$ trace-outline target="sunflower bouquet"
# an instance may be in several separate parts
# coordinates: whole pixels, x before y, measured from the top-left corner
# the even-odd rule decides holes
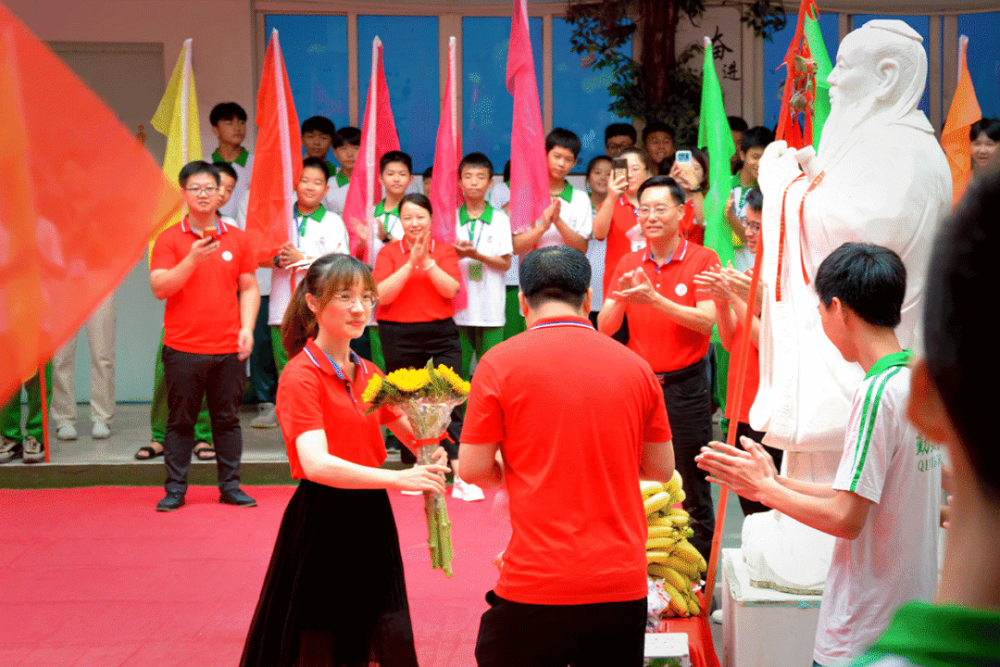
[[[417,460],[420,465],[430,464],[444,432],[451,420],[451,411],[467,399],[470,387],[453,369],[443,365],[434,366],[431,359],[423,369],[407,368],[394,371],[383,377],[376,375],[371,378],[363,394],[363,400],[370,404],[369,413],[385,405],[392,405],[408,418],[417,441]],[[428,540],[433,568],[441,568],[447,577],[452,576],[451,564],[452,550],[449,521],[443,495],[424,491],[424,497],[429,536]]]

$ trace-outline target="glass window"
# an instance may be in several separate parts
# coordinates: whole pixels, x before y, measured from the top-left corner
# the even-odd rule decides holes
[[[573,53],[570,41],[574,25],[561,18],[552,18],[553,65],[552,86],[553,126],[570,129],[581,138],[582,147],[574,173],[584,173],[589,160],[595,156],[604,154],[604,130],[607,125],[619,122],[631,123],[630,119],[620,117],[609,111],[608,107],[612,100],[608,87],[613,79],[610,70],[595,70],[590,64],[586,55]],[[621,48],[627,54],[631,55],[631,40]]]
[[[316,115],[327,116],[337,128],[350,124],[348,96],[347,20],[345,16],[325,15],[265,15],[266,34],[269,41],[272,29],[278,28],[281,47],[299,121]],[[327,159],[333,160],[331,151]]]
[[[764,91],[764,119],[763,124],[773,129],[778,123],[786,71],[782,65],[790,43],[795,34],[798,16],[790,13],[785,28],[774,33],[771,39],[764,41],[763,87]],[[832,14],[820,14],[819,21],[824,43],[832,62],[835,62],[839,40],[838,15]]]
[[[498,175],[509,158],[513,108],[513,99],[506,89],[506,66],[511,25],[510,17],[465,17],[462,21],[463,130],[462,137],[464,153],[479,151],[487,155],[493,163]],[[539,88],[539,100],[542,101],[542,18],[529,18],[536,81]]]
[[[977,98],[984,117],[1000,117],[1000,39],[1000,12],[959,15],[958,20],[958,33],[969,37],[967,56],[969,70]]]
[[[383,42],[383,63],[395,124],[398,132],[401,149],[412,157],[415,174],[432,165],[440,113],[438,23],[438,17],[398,16],[374,16],[357,16],[359,91],[359,123],[363,121],[371,73],[371,45],[376,34]]]

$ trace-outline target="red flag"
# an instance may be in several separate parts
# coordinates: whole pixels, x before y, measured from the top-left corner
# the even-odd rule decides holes
[[[432,235],[437,242],[452,243],[456,240],[457,208],[462,199],[461,191],[458,185],[458,166],[462,158],[461,143],[457,121],[457,105],[455,79],[455,58],[456,40],[452,36],[449,41],[448,75],[443,99],[437,136],[430,196],[434,213]],[[452,300],[456,312],[463,309],[468,305],[467,287],[463,282],[462,287]]]
[[[953,180],[953,204],[957,203],[965,192],[971,175],[971,148],[970,129],[972,124],[980,120],[982,113],[976,97],[967,63],[968,36],[962,35],[959,41],[959,64],[958,81],[956,89],[941,136],[941,144],[948,160]]]
[[[258,130],[247,212],[246,231],[259,261],[274,256],[282,244],[290,238],[296,194],[294,188],[300,176],[302,167],[302,154],[300,128],[280,46],[278,31],[273,29],[267,51],[257,101],[256,122]]]
[[[150,155],[94,93],[5,7],[0,5],[0,260],[0,402],[8,399],[24,379],[32,375],[76,332],[99,303],[115,289],[141,257],[153,232],[179,210],[181,203],[177,183],[166,180]]]
[[[811,54],[809,41],[805,35],[805,24],[807,17],[818,17],[818,11],[814,0],[801,0],[796,29],[783,62],[786,72],[782,101],[776,133],[776,140],[785,140],[789,147],[799,149],[813,144],[813,133],[814,105],[816,98],[816,79],[817,65]],[[804,126],[800,119],[800,113],[804,120]]]
[[[384,75],[382,57],[382,43],[377,36],[373,39],[371,76],[361,135],[361,145],[346,197],[343,217],[349,233],[352,254],[357,254],[358,240],[352,221],[366,221],[369,231],[369,238],[375,238],[374,206],[381,200],[382,191],[379,182],[379,161],[386,152],[401,149],[391,109],[388,89]],[[371,244],[367,244],[364,251],[364,259],[370,264],[374,263],[375,257],[371,256]]]
[[[525,229],[542,216],[544,210],[550,202],[547,161],[544,146],[544,132],[542,123],[525,0],[514,0],[512,23],[507,64],[506,80],[508,90],[514,99],[511,141],[511,175],[509,213],[512,231],[516,233]]]

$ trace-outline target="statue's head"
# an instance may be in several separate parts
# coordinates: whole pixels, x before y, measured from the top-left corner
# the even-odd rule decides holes
[[[921,36],[902,20],[872,20],[847,35],[840,45],[835,66],[827,80],[830,85],[831,114],[820,141],[828,147],[847,139],[854,129],[877,116],[887,116],[886,120],[899,119],[916,109],[924,89],[927,73],[927,58],[923,48]]]

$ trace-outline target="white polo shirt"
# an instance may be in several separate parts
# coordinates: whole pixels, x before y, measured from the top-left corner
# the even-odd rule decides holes
[[[591,239],[593,228],[593,212],[589,196],[582,190],[574,187],[567,181],[565,187],[562,192],[554,196],[562,199],[559,217],[574,231],[579,234],[585,239]],[[535,247],[540,248],[566,244],[557,227],[553,223],[539,239]],[[506,285],[515,286],[519,284],[519,271],[517,263],[518,255],[512,258],[512,265],[506,275]]]
[[[327,183],[329,190],[323,201],[323,207],[339,216],[343,214],[350,179],[344,174],[342,170],[337,170],[329,179]]]
[[[505,272],[469,258],[462,258],[459,262],[463,286],[467,289],[468,301],[466,308],[455,313],[454,321],[459,326],[502,327],[505,323],[505,309],[506,299]],[[513,253],[509,218],[502,210],[493,208],[488,202],[483,212],[478,218],[470,218],[464,204],[459,207],[456,225],[457,239],[472,241],[476,249],[483,255],[497,257]]]
[[[294,245],[303,255],[314,258],[325,254],[334,253],[349,254],[349,242],[346,228],[340,216],[326,209],[321,205],[316,211],[304,217],[295,210],[294,217],[296,237],[293,241]],[[280,325],[291,298],[292,290],[291,279],[294,272],[296,286],[306,274],[303,269],[272,268],[272,272],[268,324],[274,326]]]
[[[824,665],[843,665],[857,657],[886,630],[896,609],[909,600],[931,601],[937,589],[937,546],[941,485],[942,454],[938,446],[924,440],[906,418],[911,373],[907,365],[911,355],[907,350],[884,356],[871,368],[854,395],[845,436],[845,447],[832,488],[853,492],[872,502],[863,528],[855,540],[836,539],[831,566],[825,585],[816,636],[814,660]]]
[[[253,155],[244,147],[238,157],[231,162],[224,159],[215,151],[205,161],[212,163],[228,163],[236,172],[238,178],[231,197],[227,204],[219,209],[219,214],[234,218],[238,218],[238,207],[240,200],[249,190],[253,165]]]

